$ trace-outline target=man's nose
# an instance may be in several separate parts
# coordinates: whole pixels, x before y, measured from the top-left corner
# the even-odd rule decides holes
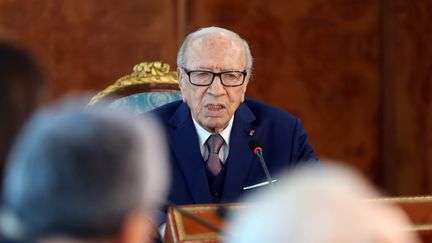
[[[225,93],[225,88],[222,83],[220,76],[215,76],[213,81],[212,83],[208,88],[208,92],[213,95],[220,95]]]

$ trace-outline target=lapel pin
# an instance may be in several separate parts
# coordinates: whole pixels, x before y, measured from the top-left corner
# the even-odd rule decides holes
[[[250,137],[254,136],[255,132],[256,131],[252,129],[250,130],[249,131],[249,136],[252,136]]]

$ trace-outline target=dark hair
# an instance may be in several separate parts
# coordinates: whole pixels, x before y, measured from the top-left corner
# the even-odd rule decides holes
[[[0,116],[2,120],[0,128],[0,176],[3,176],[4,165],[7,155],[14,140],[16,135],[33,110],[38,106],[42,98],[43,92],[45,89],[45,80],[40,68],[36,62],[25,50],[7,42],[0,41],[0,84],[1,88],[0,99]]]

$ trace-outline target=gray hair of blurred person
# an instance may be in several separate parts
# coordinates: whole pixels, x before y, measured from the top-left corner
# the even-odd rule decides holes
[[[43,238],[52,235],[61,235],[86,239],[96,237],[112,236],[117,234],[124,218],[133,211],[142,210],[144,215],[157,207],[165,197],[168,180],[166,147],[162,130],[151,116],[141,116],[139,119],[128,114],[122,114],[96,109],[83,111],[83,106],[70,103],[66,103],[53,108],[44,109],[35,114],[24,129],[12,151],[7,167],[4,185],[4,214],[2,220],[2,230],[8,235],[17,238]]]
[[[406,230],[409,224],[407,217],[399,208],[378,200],[366,200],[375,199],[380,196],[362,177],[350,168],[335,164],[326,164],[325,166],[305,167],[290,173],[283,179],[275,183],[274,191],[267,191],[259,193],[246,200],[251,206],[233,216],[226,237],[228,243],[260,243],[264,242],[329,243],[341,242],[346,243],[419,243],[416,235],[412,232]]]
[[[209,34],[222,32],[240,39],[243,44],[244,50],[246,55],[247,61],[246,71],[250,76],[252,72],[253,62],[253,58],[251,54],[250,48],[248,43],[236,33],[232,31],[223,28],[217,27],[207,27],[205,28],[201,28],[196,31],[191,33],[186,37],[181,46],[178,52],[177,57],[177,67],[186,67],[186,55],[187,49],[190,43],[194,40],[198,38]]]

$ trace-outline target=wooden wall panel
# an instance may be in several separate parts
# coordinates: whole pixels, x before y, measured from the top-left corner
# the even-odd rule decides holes
[[[177,47],[177,15],[175,1],[168,0],[152,1],[133,0],[123,1],[106,0],[102,1],[72,0],[15,1],[0,0],[0,37],[17,41],[22,43],[30,49],[41,61],[46,68],[52,84],[52,93],[54,98],[71,91],[94,90],[99,90],[111,83],[121,76],[130,73],[133,65],[142,61],[163,60],[175,66],[175,54]]]
[[[204,26],[214,25],[232,29],[249,41],[255,60],[254,76],[248,89],[248,95],[280,107],[297,115],[303,120],[312,144],[322,158],[332,158],[346,161],[360,169],[371,177],[376,176],[379,157],[380,110],[379,49],[379,2],[375,0],[358,1],[324,0],[307,1],[297,0],[290,1],[278,0],[263,1],[259,0],[251,0],[246,3],[240,0],[222,1],[213,0],[205,1],[191,1],[188,15],[189,31]]]
[[[0,37],[21,42],[35,54],[45,68],[51,81],[53,99],[73,91],[100,90],[124,74],[129,73],[133,65],[141,61],[163,60],[175,67],[175,58],[179,40],[186,33],[201,27],[214,25],[232,29],[249,41],[255,60],[254,76],[249,87],[248,96],[267,102],[293,113],[301,118],[310,136],[310,140],[320,157],[342,160],[358,168],[389,192],[396,195],[430,193],[432,189],[432,61],[432,4],[430,0],[313,0],[309,1],[259,0],[202,1],[194,0],[134,0],[122,1],[50,0],[26,1],[0,0]]]
[[[432,45],[432,2],[428,0],[409,1],[405,0],[382,0],[383,9],[382,15],[383,21],[382,32],[383,54],[383,88],[384,92],[383,103],[383,160],[384,164],[383,173],[383,182],[386,188],[394,194],[415,194],[432,193]]]

